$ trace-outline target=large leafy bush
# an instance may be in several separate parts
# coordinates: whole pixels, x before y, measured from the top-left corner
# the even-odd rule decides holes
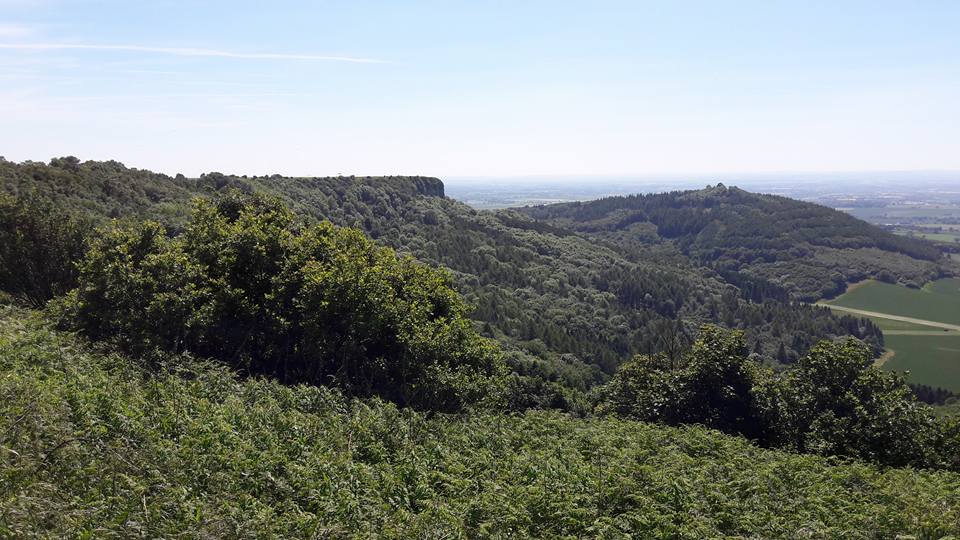
[[[75,286],[77,277],[76,262],[83,257],[88,235],[92,227],[89,220],[59,211],[50,201],[34,195],[27,195],[17,198],[0,194],[0,288],[22,303],[35,307],[40,307],[53,297],[63,294]]]
[[[908,386],[896,375],[871,367],[871,353],[863,344],[853,340],[841,342],[823,342],[814,347],[783,380],[786,409],[792,412],[786,425],[792,445],[797,450],[825,454],[854,456],[891,465],[924,464],[936,459],[934,450],[938,433],[936,419],[929,413],[929,408],[915,400]]]
[[[938,420],[928,407],[916,401],[902,377],[872,367],[870,346],[856,340],[820,342],[793,367],[779,374],[747,357],[742,334],[708,326],[678,365],[671,365],[663,355],[640,355],[625,363],[598,393],[598,411],[642,420],[672,424],[699,424],[753,439],[762,445],[818,454],[855,457],[887,465],[957,468],[956,449],[960,443],[959,426]]]
[[[768,431],[765,419],[753,389],[759,380],[760,367],[747,356],[742,332],[727,332],[715,326],[705,326],[689,353],[678,362],[669,360],[665,355],[639,355],[622,365],[610,382],[600,390],[601,401],[598,410],[639,419],[677,424],[700,424],[730,433],[740,434],[756,438]]]
[[[323,223],[310,227],[298,225],[290,212],[274,199],[232,193],[216,202],[197,200],[191,220],[182,235],[170,239],[159,224],[148,222],[127,226],[115,224],[103,231],[80,266],[79,286],[67,301],[67,314],[76,326],[93,339],[112,339],[128,350],[139,353],[155,349],[174,352],[187,351],[221,360],[252,373],[271,374],[285,381],[336,385],[357,396],[378,395],[400,404],[435,410],[460,410],[465,404],[492,397],[500,379],[500,364],[494,348],[476,332],[465,315],[468,307],[450,286],[449,276],[374,244],[359,231]]]

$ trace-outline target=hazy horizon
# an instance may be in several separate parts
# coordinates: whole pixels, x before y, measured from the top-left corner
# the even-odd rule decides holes
[[[574,184],[582,185],[584,181],[595,181],[613,185],[639,185],[675,182],[679,185],[709,184],[745,182],[749,184],[757,182],[767,186],[785,183],[816,181],[826,182],[839,180],[870,183],[901,182],[907,179],[916,180],[935,185],[942,182],[952,182],[960,180],[960,170],[875,170],[801,171],[710,172],[619,173],[597,174],[588,172],[580,174],[480,175],[439,175],[426,172],[405,173],[387,172],[309,172],[286,174],[275,172],[250,173],[242,170],[212,169],[188,174],[177,168],[153,168],[126,161],[120,156],[109,156],[92,158],[66,153],[59,155],[40,158],[13,159],[0,153],[0,159],[21,163],[26,162],[48,163],[52,160],[65,157],[74,157],[81,161],[117,161],[130,168],[148,170],[170,176],[181,174],[190,178],[196,178],[206,174],[217,173],[234,176],[271,176],[275,174],[300,178],[348,176],[366,177],[387,176],[420,176],[438,178],[446,185],[453,184],[472,185],[481,184],[494,186],[520,184],[529,186]]]

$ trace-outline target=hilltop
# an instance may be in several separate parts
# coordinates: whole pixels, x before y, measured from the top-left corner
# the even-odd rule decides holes
[[[939,248],[924,240],[895,235],[838,210],[779,196],[753,193],[720,184],[702,190],[610,197],[593,201],[523,208],[524,213],[540,221],[604,240],[629,252],[637,246],[667,243],[697,263],[714,269],[735,284],[751,288],[759,298],[786,294],[798,300],[813,301],[845,292],[847,284],[870,278],[899,282],[915,287],[943,275],[949,262]]]

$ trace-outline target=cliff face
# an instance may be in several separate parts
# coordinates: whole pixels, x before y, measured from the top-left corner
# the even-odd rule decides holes
[[[415,184],[417,189],[421,194],[426,196],[441,197],[445,196],[443,182],[437,178],[431,177],[412,177],[411,179]]]
[[[350,176],[348,177],[334,177],[314,178],[315,181],[331,186],[337,186],[341,189],[347,188],[351,185],[362,185],[377,189],[385,189],[410,195],[420,195],[430,197],[445,197],[444,185],[442,181],[436,177],[416,176],[366,176],[360,177]]]

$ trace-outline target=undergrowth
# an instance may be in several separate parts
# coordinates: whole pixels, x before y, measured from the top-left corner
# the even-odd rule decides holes
[[[223,366],[183,356],[155,358],[151,367],[52,330],[33,312],[4,308],[0,320],[0,537],[331,538],[483,538],[487,537],[652,538],[758,537],[763,538],[892,538],[901,533],[934,539],[960,532],[960,474],[879,467],[857,462],[759,449],[745,440],[698,427],[671,428],[612,418],[577,419],[554,412],[529,412],[518,416],[479,412],[457,415],[425,415],[376,400],[350,400],[322,386],[286,386],[260,378],[241,379]]]

